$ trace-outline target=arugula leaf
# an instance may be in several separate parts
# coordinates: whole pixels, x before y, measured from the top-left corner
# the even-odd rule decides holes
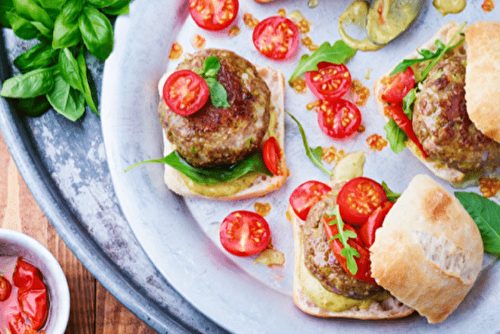
[[[388,186],[385,181],[382,181],[382,184],[381,184],[386,194],[387,198],[387,200],[393,203],[402,195],[400,193],[396,193],[391,190]]]
[[[357,237],[355,232],[347,230],[344,230],[344,223],[340,215],[339,208],[337,204],[334,210],[331,215],[335,218],[327,224],[331,225],[336,224],[339,232],[336,236],[333,236],[328,242],[338,239],[344,247],[341,251],[341,256],[345,257],[347,264],[347,268],[352,275],[356,275],[358,268],[357,264],[354,258],[355,257],[361,258],[359,252],[348,244],[348,239]]]
[[[417,88],[412,88],[403,99],[403,109],[404,113],[408,116],[409,120],[412,120],[413,109],[412,107],[416,97]]]
[[[325,42],[311,55],[306,54],[302,56],[297,67],[295,69],[288,82],[292,83],[294,79],[304,74],[305,72],[318,70],[317,63],[324,61],[337,64],[342,64],[348,59],[353,57],[357,50],[350,47],[342,40],[337,40],[332,47],[329,42]]]
[[[472,218],[478,227],[482,238],[485,252],[492,254],[500,255],[500,206],[494,202],[478,194],[469,192],[455,192],[455,195],[460,202],[464,207]]]
[[[321,160],[321,152],[319,151],[322,147],[317,147],[316,149],[312,149],[309,145],[306,136],[305,132],[302,126],[298,120],[290,113],[286,110],[285,111],[297,124],[302,137],[303,142],[305,150],[306,150],[306,154],[309,158],[318,168],[329,176],[331,177],[332,173],[325,168]]]
[[[404,131],[398,126],[392,118],[384,125],[384,129],[386,132],[386,138],[388,141],[391,149],[394,153],[398,153],[402,151],[406,146],[406,141],[408,137]]]
[[[257,151],[251,154],[241,161],[235,164],[225,168],[198,168],[190,166],[178,153],[177,151],[174,151],[162,159],[154,159],[136,163],[128,167],[125,171],[126,172],[138,166],[150,163],[160,163],[167,164],[174,168],[188,177],[195,183],[205,185],[212,185],[233,180],[250,173],[258,173],[273,176],[273,175],[267,168],[263,160],[261,152]]]

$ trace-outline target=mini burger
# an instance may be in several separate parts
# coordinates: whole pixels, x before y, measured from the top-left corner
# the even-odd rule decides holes
[[[288,175],[284,153],[284,79],[281,73],[269,67],[258,67],[231,51],[215,49],[206,49],[191,55],[181,62],[173,72],[165,74],[159,82],[159,92],[161,97],[158,110],[161,124],[164,129],[165,158],[160,160],[165,163],[165,183],[173,191],[181,195],[186,196],[224,200],[234,200],[263,195],[280,187],[285,181]]]
[[[379,109],[389,120],[385,128],[392,149],[397,152],[407,146],[426,166],[440,178],[453,182],[464,181],[498,169],[500,164],[500,22],[477,22],[465,27],[455,22],[449,22],[440,29],[434,37],[376,81],[374,91]]]
[[[327,184],[315,181],[309,181],[299,186],[291,195],[288,215],[293,224],[295,255],[293,299],[296,305],[304,312],[318,317],[341,317],[363,319],[384,319],[404,317],[416,311],[431,323],[443,322],[459,305],[471,288],[481,270],[483,255],[483,243],[477,226],[459,201],[428,176],[417,175],[402,195],[396,195],[373,180],[363,177],[358,177],[346,182]]]

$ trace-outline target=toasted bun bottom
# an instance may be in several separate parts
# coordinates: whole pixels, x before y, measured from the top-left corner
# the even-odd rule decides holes
[[[164,181],[169,189],[182,196],[198,198],[208,198],[218,200],[238,200],[253,197],[262,196],[279,188],[283,185],[288,176],[288,172],[284,152],[284,141],[285,137],[284,120],[284,100],[285,82],[282,73],[269,67],[262,67],[256,66],[258,72],[268,86],[271,92],[271,109],[274,113],[276,117],[275,122],[270,122],[270,126],[264,139],[265,140],[270,136],[275,136],[280,146],[283,153],[280,170],[284,171],[284,175],[270,177],[266,175],[260,175],[255,178],[248,187],[244,186],[243,189],[233,194],[225,194],[221,189],[229,189],[234,186],[238,187],[237,180],[212,186],[200,185],[190,188],[185,182],[192,183],[192,181],[175,169],[168,165],[165,165]],[[175,146],[166,139],[165,131],[163,131],[164,145],[164,152],[165,156],[175,150]],[[169,75],[164,75],[159,84],[161,94],[163,83]],[[159,108],[165,108],[166,106],[162,98]],[[193,191],[193,188],[202,189],[199,193]]]
[[[409,150],[429,169],[437,176],[445,180],[452,182],[459,182],[463,180],[465,176],[465,174],[458,170],[447,166],[444,164],[430,157],[426,159],[422,155],[418,147],[409,139],[406,143]],[[437,47],[435,43],[436,38],[445,43],[450,39],[460,26],[457,22],[449,22],[438,30],[436,34],[424,44],[420,47],[428,50],[435,51]],[[373,90],[377,105],[380,112],[388,119],[384,112],[384,107],[388,105],[388,103],[382,100],[381,97],[386,88],[385,82],[386,82],[390,74],[394,67],[393,67],[383,75],[375,82]],[[403,59],[412,59],[420,57],[419,53],[415,51]]]
[[[290,205],[287,214],[292,224],[294,235],[294,242],[295,258],[294,269],[293,300],[297,307],[304,312],[310,315],[321,317],[335,317],[365,319],[380,319],[401,318],[413,313],[413,309],[405,305],[392,296],[382,301],[372,301],[369,305],[355,306],[343,311],[335,312],[330,311],[323,308],[314,303],[304,290],[315,291],[315,294],[323,294],[327,295],[333,293],[328,291],[313,277],[308,281],[306,290],[302,285],[305,280],[300,278],[300,275],[310,275],[304,264],[304,252],[302,232],[303,221],[297,217]],[[341,303],[348,304],[350,299],[345,297]],[[340,188],[343,183],[337,183],[334,187]],[[333,308],[341,307],[338,305],[332,305],[328,305]]]
[[[481,268],[483,256],[483,243],[477,226],[458,200],[428,176],[417,175],[386,216],[382,227],[377,230],[374,244],[371,248],[372,274],[376,281],[400,301],[413,308],[428,319],[429,323],[436,323],[445,320],[459,305],[471,288]]]

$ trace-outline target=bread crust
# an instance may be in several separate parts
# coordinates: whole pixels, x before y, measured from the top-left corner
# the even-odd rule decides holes
[[[471,120],[484,135],[500,143],[500,22],[481,21],[472,24],[467,27],[465,31],[465,41],[467,48],[467,64],[465,86],[468,113]]]
[[[294,248],[295,252],[294,271],[293,294],[293,299],[295,304],[299,309],[308,314],[314,316],[328,318],[336,317],[347,318],[351,318],[367,320],[400,318],[412,314],[414,310],[392,297],[382,301],[373,301],[367,308],[362,308],[355,306],[349,309],[339,312],[333,312],[322,308],[314,303],[306,294],[303,290],[299,276],[302,269],[300,266],[304,259],[304,248],[302,242],[302,231],[301,227],[304,223],[294,212],[290,205],[287,211],[287,216],[290,220],[292,224],[294,236]],[[321,285],[318,280],[318,284],[312,288],[325,293],[329,293]],[[331,185],[333,189],[342,187],[343,182],[337,182]]]
[[[284,171],[284,175],[276,175],[271,177],[266,175],[260,175],[252,182],[250,186],[232,195],[226,196],[217,196],[216,192],[213,196],[207,196],[192,191],[186,184],[181,173],[165,163],[164,181],[168,188],[174,192],[182,196],[228,201],[238,200],[248,198],[262,196],[279,188],[283,185],[289,174],[287,169],[284,146],[285,137],[284,120],[284,101],[285,81],[281,72],[270,67],[262,67],[256,66],[258,73],[264,80],[268,86],[271,92],[271,109],[276,113],[276,121],[273,128],[268,129],[264,141],[272,134],[275,136],[283,153],[283,157],[280,161],[281,165],[280,170]],[[165,131],[163,131],[164,155],[166,156],[175,150],[175,146],[166,139]],[[160,81],[159,86],[160,97],[161,97],[163,84],[168,76],[166,73]],[[203,186],[205,192],[210,192],[213,188],[209,186]],[[270,127],[274,123],[270,122]],[[161,101],[159,106],[161,109]]]
[[[429,324],[444,321],[458,306],[470,290],[480,271],[483,257],[483,246],[481,237],[477,226],[458,200],[428,176],[424,175],[417,175],[386,216],[382,227],[377,230],[374,244],[370,249],[372,265],[372,275],[378,283],[389,291],[402,302],[415,309],[420,314],[427,317]]]
[[[410,140],[407,140],[406,144],[408,149],[430,170],[437,176],[445,180],[452,182],[459,182],[463,180],[465,176],[465,174],[458,170],[447,166],[433,158],[424,158],[421,153],[419,148]],[[419,47],[433,51],[438,48],[435,44],[435,40],[438,39],[445,43],[450,39],[460,26],[459,23],[451,21],[441,27],[434,36],[421,46]],[[384,82],[396,65],[395,63],[394,67],[389,70],[376,81],[373,88],[375,99],[379,110],[389,121],[389,119],[384,113],[384,107],[390,104],[384,101],[383,101],[381,97],[386,88]],[[412,59],[420,57],[420,56],[416,49],[415,51],[404,58],[405,59]]]

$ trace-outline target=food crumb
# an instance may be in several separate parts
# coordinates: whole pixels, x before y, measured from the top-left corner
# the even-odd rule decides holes
[[[308,103],[306,106],[306,109],[309,111],[313,110],[313,109],[317,111],[317,109],[320,105],[321,104],[321,100],[316,100],[316,101]]]
[[[305,94],[307,90],[306,91],[307,87],[306,82],[303,78],[297,78],[293,80],[290,85],[294,90],[297,93],[301,94]]]
[[[377,134],[373,134],[366,139],[366,141],[370,148],[374,150],[380,151],[388,145],[388,143],[386,139],[381,136]]]
[[[171,47],[169,58],[171,60],[177,60],[181,58],[183,52],[183,48],[182,47],[178,42],[174,42]]]
[[[371,72],[373,71],[373,68],[368,68],[365,75],[365,79],[368,80],[369,80],[371,76]]]
[[[244,13],[243,18],[245,24],[248,28],[253,29],[256,27],[259,22],[259,20],[253,17],[253,15],[249,13]]]
[[[231,27],[228,32],[228,36],[231,37],[236,37],[240,32],[240,28],[237,26],[235,25]]]
[[[479,189],[482,194],[483,197],[488,198],[495,196],[500,190],[500,179],[493,177],[481,177],[479,180]]]
[[[254,204],[254,208],[255,212],[263,217],[265,217],[271,210],[271,204],[269,203],[263,203],[255,202]]]
[[[192,46],[197,49],[200,49],[204,47],[206,41],[204,37],[198,34],[194,35],[191,41]]]
[[[361,133],[365,132],[366,128],[363,124],[361,124],[356,131],[359,133]]]
[[[495,6],[493,0],[484,0],[483,5],[482,3],[481,7],[485,12],[491,12],[494,8]]]
[[[313,43],[312,39],[308,36],[307,36],[301,39],[302,46],[303,45],[309,49],[312,52],[316,51],[319,47],[318,45]]]

